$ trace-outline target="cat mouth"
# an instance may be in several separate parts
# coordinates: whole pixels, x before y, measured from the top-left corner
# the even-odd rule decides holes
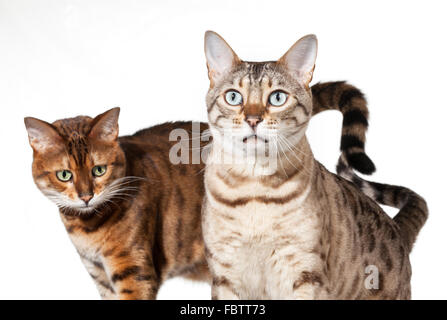
[[[247,136],[243,138],[243,143],[257,143],[259,141],[264,143],[268,143],[268,140],[255,134],[254,134]]]

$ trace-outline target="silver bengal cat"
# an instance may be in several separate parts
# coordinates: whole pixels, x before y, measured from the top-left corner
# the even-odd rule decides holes
[[[355,107],[363,103],[363,97],[355,91],[344,93],[336,103],[353,112],[344,118],[346,126],[342,144],[350,150],[341,155],[338,171],[353,183],[328,171],[314,158],[305,134],[315,104],[309,84],[312,78],[317,52],[317,38],[312,35],[305,36],[293,45],[278,61],[264,62],[248,62],[240,60],[227,43],[213,31],[205,34],[205,47],[210,83],[207,99],[208,115],[213,141],[205,172],[205,196],[203,208],[202,226],[208,263],[213,276],[213,299],[409,299],[411,295],[410,283],[411,273],[409,254],[417,234],[426,220],[428,213],[425,201],[419,196],[406,188],[367,182],[355,175],[348,166],[349,162],[364,161],[363,141],[357,138],[360,131],[364,131],[366,115]],[[378,202],[401,208],[393,220],[379,207]]]

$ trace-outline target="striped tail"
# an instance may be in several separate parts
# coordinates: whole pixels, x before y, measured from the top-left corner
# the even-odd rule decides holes
[[[381,204],[386,205],[400,209],[396,216],[393,218],[400,230],[400,234],[404,244],[410,250],[415,242],[418,234],[428,217],[428,209],[425,200],[420,196],[411,190],[404,187],[378,183],[365,180],[356,175],[348,165],[344,156],[345,155],[341,155],[337,167],[337,173],[344,178],[352,182],[371,198]]]
[[[326,110],[339,110],[343,115],[343,120],[341,142],[340,150],[345,156],[350,166],[356,170],[364,174],[372,174],[375,170],[375,165],[365,153],[365,147],[366,133],[368,126],[368,116],[369,114],[366,100],[362,92],[355,87],[342,81],[334,82],[317,83],[311,87],[313,98],[313,115],[314,115]]]

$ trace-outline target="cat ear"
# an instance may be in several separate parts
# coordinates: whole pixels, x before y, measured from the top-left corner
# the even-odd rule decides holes
[[[117,140],[119,131],[118,120],[120,111],[120,107],[116,107],[101,114],[94,118],[92,122],[92,127],[89,134],[90,138],[101,140],[105,142],[113,142]]]
[[[212,31],[207,31],[205,34],[205,53],[207,61],[208,73],[209,78],[211,82],[211,86],[223,75],[227,72],[233,67],[241,61],[237,56],[232,49],[220,35]]]
[[[308,86],[312,79],[317,53],[318,44],[316,36],[311,34],[303,37],[294,44],[286,53],[286,54],[279,59],[279,63],[283,64],[292,74],[298,78],[298,80]]]
[[[24,120],[27,131],[28,132],[29,142],[32,148],[37,152],[44,152],[55,148],[63,143],[63,139],[52,125],[44,121],[31,117],[26,117]]]

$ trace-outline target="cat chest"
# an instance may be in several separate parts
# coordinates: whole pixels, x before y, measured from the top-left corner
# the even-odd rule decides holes
[[[230,244],[233,242],[235,246],[254,246],[258,245],[262,248],[272,248],[284,246],[292,243],[296,246],[303,246],[303,250],[314,245],[320,237],[321,223],[319,219],[309,207],[300,205],[296,202],[295,206],[286,207],[275,204],[266,204],[255,201],[250,202],[237,208],[222,210],[222,207],[213,207],[208,214],[208,219],[210,222],[210,236],[215,240]]]
[[[70,234],[70,238],[77,251],[81,258],[86,259],[92,261],[100,261],[102,257],[99,248],[96,244],[94,240],[89,237],[82,234]]]
[[[290,277],[291,282],[296,276],[298,261],[300,268],[312,270],[316,263],[317,258],[313,256],[313,252],[317,252],[320,245],[321,231],[321,225],[319,219],[312,214],[307,208],[297,208],[292,211],[256,204],[240,207],[235,218],[226,224],[220,223],[217,218],[206,237],[206,241],[210,244],[212,250],[219,260],[230,264],[233,268],[222,270],[223,274],[234,283],[241,285],[238,289],[243,297],[250,299],[281,297],[286,296],[285,288],[276,285],[283,277]],[[259,296],[263,291],[265,295]]]

